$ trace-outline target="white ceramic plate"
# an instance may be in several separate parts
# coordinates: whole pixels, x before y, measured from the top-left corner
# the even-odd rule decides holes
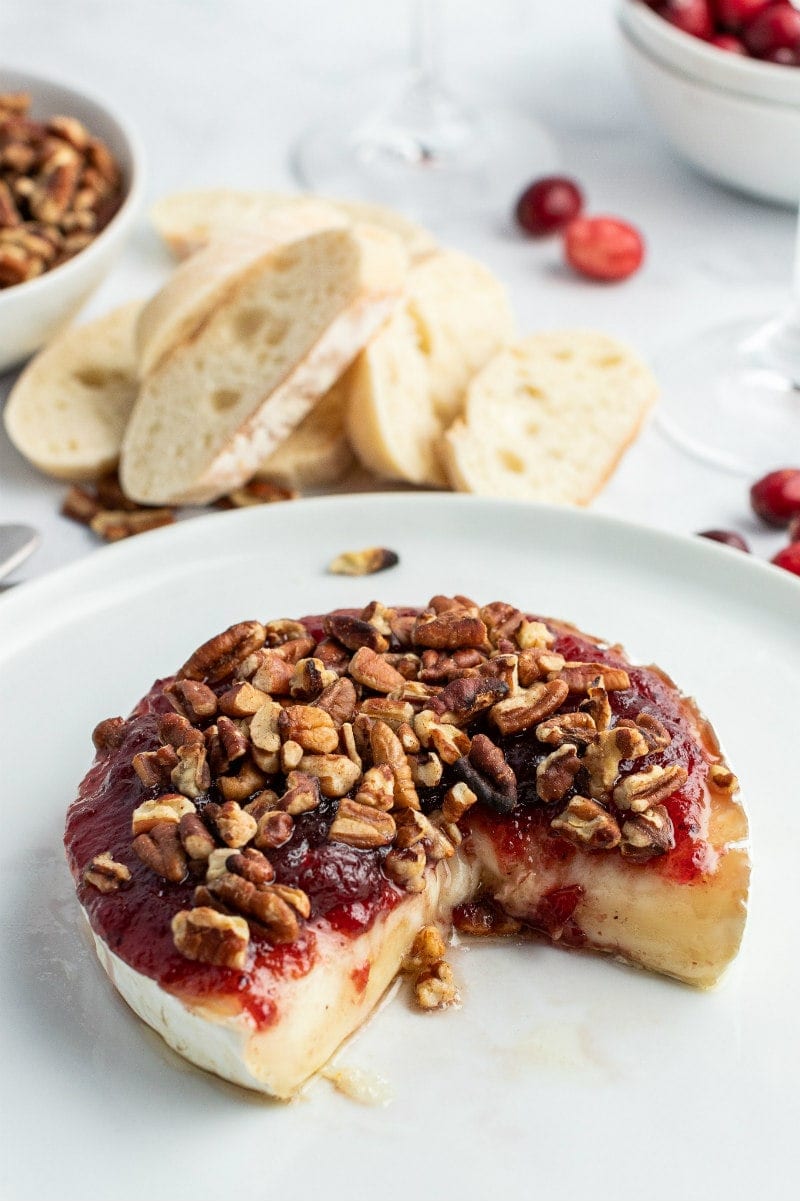
[[[395,495],[316,500],[203,518],[101,551],[89,560],[0,598],[4,813],[1,880],[4,935],[0,957],[5,1165],[0,1190],[9,1201],[53,1197],[63,1201],[200,1201],[237,1196],[275,1201],[537,1197],[664,1201],[761,1196],[767,1179],[771,1201],[794,1196],[800,1057],[797,1034],[800,801],[797,796],[800,588],[793,578],[719,546],[657,533],[591,514],[454,497]],[[706,995],[607,961],[534,944],[469,945],[453,954],[465,1001],[461,1011],[420,1016],[398,997],[339,1055],[339,1062],[388,1079],[395,1098],[387,1108],[363,1109],[318,1079],[301,1101],[287,1106],[263,1101],[184,1064],[127,1010],[93,960],[60,848],[64,813],[91,758],[90,732],[97,719],[123,711],[205,637],[237,619],[289,615],[371,600],[413,604],[452,591],[510,601],[569,619],[662,664],[711,714],[749,799],[755,865],[750,919],[741,955],[718,990]],[[398,550],[401,564],[385,574],[355,580],[325,575],[326,562],[341,550],[376,544]]]

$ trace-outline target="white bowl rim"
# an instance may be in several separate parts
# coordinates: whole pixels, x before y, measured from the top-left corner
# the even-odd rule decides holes
[[[624,29],[630,13],[637,13],[637,18],[658,30],[660,35],[677,47],[687,48],[688,43],[696,55],[718,65],[724,60],[733,74],[739,72],[754,79],[775,79],[774,70],[794,70],[798,72],[798,104],[800,107],[800,67],[790,67],[730,53],[678,28],[660,16],[641,0],[619,0],[619,19]],[[764,100],[763,103],[782,104],[778,101]],[[783,102],[786,107],[790,107],[789,102]]]
[[[781,110],[788,114],[800,110],[800,98],[796,105],[772,99],[757,97],[701,78],[689,71],[680,68],[663,60],[649,47],[643,45],[633,30],[629,28],[620,13],[620,32],[630,45],[643,57],[660,70],[703,91],[723,96],[739,104],[759,109]],[[656,18],[664,24],[669,24],[661,18]],[[632,0],[625,0],[628,4]]]
[[[30,81],[31,89],[35,91],[37,84],[63,89],[78,96],[104,111],[118,126],[128,146],[131,164],[127,192],[117,212],[90,244],[67,261],[35,278],[0,290],[0,311],[21,296],[29,297],[48,287],[53,279],[62,280],[86,266],[87,258],[94,258],[115,235],[118,229],[132,218],[141,201],[144,190],[145,154],[142,141],[134,126],[103,99],[61,78],[42,75],[0,62],[0,81],[8,74]]]

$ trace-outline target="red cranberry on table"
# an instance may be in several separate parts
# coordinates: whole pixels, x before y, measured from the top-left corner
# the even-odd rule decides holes
[[[742,33],[742,40],[751,55],[761,58],[772,58],[781,51],[787,51],[794,55],[800,51],[800,13],[786,0],[780,1],[767,6],[748,22]]]
[[[749,553],[749,546],[743,537],[735,531],[716,529],[700,531],[699,536],[711,540],[715,541],[736,549]]]
[[[574,181],[563,177],[545,177],[532,182],[520,196],[516,206],[516,217],[519,224],[525,231],[535,236],[547,235],[562,228],[579,215],[583,206],[583,194]]]
[[[630,225],[611,216],[578,217],[568,225],[565,232],[565,254],[568,262],[575,270],[593,279],[604,281],[617,281],[627,278],[637,271],[644,259],[644,242],[638,231]]]
[[[756,514],[769,524],[776,526],[786,526],[792,518],[800,515],[800,468],[787,468],[771,472],[753,484],[750,493],[751,503]]]
[[[799,576],[800,576],[800,542],[793,542],[776,554],[772,559],[772,563]]]
[[[712,0],[714,13],[718,25],[725,29],[736,32],[741,31],[746,24],[764,9],[773,4],[776,0]]]
[[[664,0],[656,9],[657,13],[670,23],[687,33],[703,39],[710,39],[715,32],[714,19],[709,0]]]

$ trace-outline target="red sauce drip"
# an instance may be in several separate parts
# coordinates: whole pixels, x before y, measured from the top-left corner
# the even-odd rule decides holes
[[[369,960],[365,962],[351,971],[350,976],[357,994],[361,995],[365,992],[370,976],[371,966]]]
[[[170,992],[196,999],[235,998],[257,1026],[269,1025],[278,1014],[270,993],[279,979],[301,977],[309,972],[317,959],[317,931],[330,928],[351,938],[367,929],[379,913],[393,907],[402,895],[380,870],[384,851],[362,851],[325,840],[337,803],[325,800],[317,811],[297,817],[293,837],[282,849],[270,853],[278,882],[301,886],[310,896],[313,917],[294,944],[273,947],[256,923],[251,923],[251,947],[247,970],[241,971],[197,963],[181,956],[172,942],[170,923],[174,913],[190,906],[196,881],[188,877],[176,885],[160,879],[140,862],[131,849],[131,815],[134,808],[159,790],[146,790],[130,766],[134,754],[158,747],[157,715],[171,710],[160,680],[142,702],[126,725],[125,740],[117,751],[99,753],[68,814],[64,843],[79,895],[93,928],[116,954],[137,971],[152,978]],[[105,851],[131,869],[131,884],[116,892],[104,895],[82,881],[82,874],[93,857]],[[213,796],[198,799],[198,809]]]

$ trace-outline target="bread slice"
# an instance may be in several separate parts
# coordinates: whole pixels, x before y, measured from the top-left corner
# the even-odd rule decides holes
[[[406,302],[359,358],[354,368],[346,425],[351,444],[365,467],[379,475],[422,485],[444,486],[447,482],[438,454],[442,434],[461,410],[465,390],[472,376],[515,334],[514,321],[504,288],[487,267],[454,250],[438,252],[415,265],[410,272]]]
[[[267,458],[256,473],[256,478],[268,480],[285,487],[301,490],[326,486],[337,482],[350,469],[354,459],[344,428],[344,412],[349,393],[349,369],[291,434]]]
[[[408,262],[400,240],[386,232],[363,226],[325,229],[284,243],[248,234],[249,258],[243,253],[241,240],[214,243],[185,262],[146,310],[141,321],[152,340],[160,337],[153,313],[159,313],[170,330],[170,346],[144,378],[122,445],[120,480],[128,496],[143,503],[205,503],[248,481],[276,446],[303,420],[396,307],[403,291]],[[196,324],[196,295],[207,290],[207,280],[224,278],[226,262],[230,267],[226,290],[218,289],[216,306]],[[179,343],[172,340],[176,327],[185,330]]]
[[[123,433],[136,396],[137,384],[134,330],[143,302],[136,301],[125,305],[96,320],[66,330],[32,360],[14,385],[5,407],[4,420],[8,436],[17,449],[42,472],[60,479],[75,481],[95,479],[115,468]]]
[[[150,210],[150,217],[157,232],[178,258],[185,258],[214,238],[253,227],[258,228],[279,210],[294,208],[310,202],[325,206],[350,222],[372,224],[395,233],[404,243],[410,258],[415,260],[425,257],[436,249],[435,239],[427,230],[390,208],[358,201],[334,200],[282,193],[242,191],[218,188],[174,193],[161,198]]]
[[[586,504],[601,490],[628,446],[633,442],[659,391],[650,369],[628,348],[605,334],[588,331],[560,331],[533,335],[500,352],[473,381],[468,389],[464,414],[454,422],[442,440],[443,459],[450,484],[457,490],[487,495],[561,503]]]
[[[143,378],[154,370],[171,349],[191,336],[231,289],[240,273],[248,269],[254,257],[254,245],[264,254],[269,246],[279,247],[325,229],[345,228],[350,222],[330,206],[317,201],[301,199],[290,207],[277,206],[267,215],[262,213],[257,235],[244,219],[234,231],[232,222],[226,235],[221,229],[215,230],[213,240],[225,241],[225,253],[204,255],[194,275],[179,276],[176,285],[163,288],[144,309],[137,328],[138,375]],[[191,278],[191,285],[187,287],[179,281]]]

